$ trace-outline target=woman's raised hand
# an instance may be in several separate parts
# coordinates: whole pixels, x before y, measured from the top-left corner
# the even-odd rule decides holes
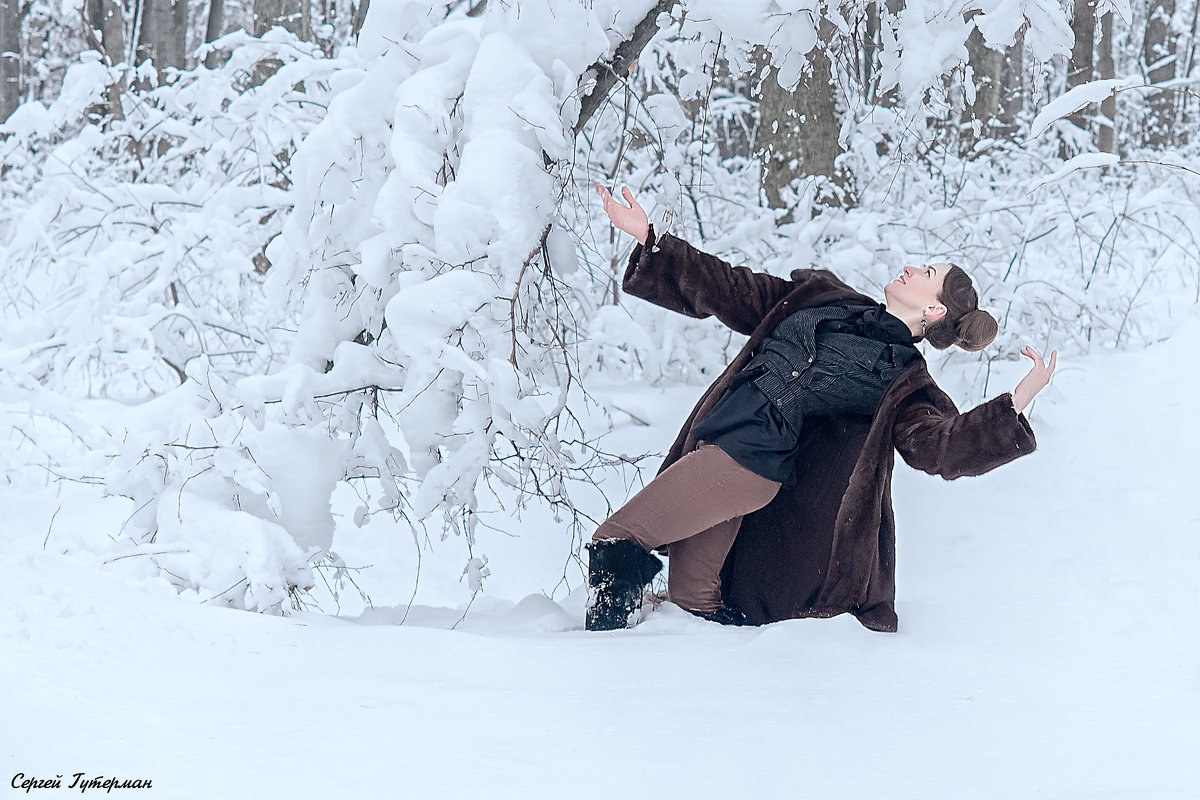
[[[596,183],[595,187],[603,202],[603,208],[615,227],[635,237],[640,244],[645,244],[649,229],[647,216],[644,210],[636,201],[627,187],[622,187],[622,195],[629,206],[620,203],[602,186]]]
[[[1048,384],[1056,366],[1057,349],[1051,351],[1048,365],[1043,359],[1039,353],[1029,345],[1021,349],[1021,354],[1031,359],[1035,363],[1030,371],[1020,382],[1012,394],[1014,408],[1018,414],[1023,412],[1038,392]]]

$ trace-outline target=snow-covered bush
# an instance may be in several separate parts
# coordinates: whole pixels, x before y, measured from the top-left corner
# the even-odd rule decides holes
[[[115,452],[106,455],[100,468],[107,492],[131,498],[133,509],[113,550],[120,556],[142,555],[181,589],[207,602],[258,611],[283,612],[295,602],[295,592],[313,587],[310,559],[320,558],[330,548],[334,523],[326,498],[341,475],[347,448],[345,442],[309,428],[260,419],[256,429],[249,417],[225,406],[236,394],[202,357],[189,363],[187,381],[180,387],[154,400],[130,408],[113,423]]]
[[[0,191],[4,204],[0,220],[0,257],[20,284],[5,294],[2,336],[9,352],[21,350],[24,379],[69,395],[146,398],[180,384],[189,360],[203,355],[224,374],[257,374],[274,367],[281,338],[279,329],[293,310],[262,299],[263,248],[278,233],[289,206],[287,160],[322,115],[330,80],[342,65],[278,30],[259,40],[237,32],[218,42],[233,53],[223,67],[157,75],[147,64],[138,75],[153,88],[123,93],[121,118],[95,116],[108,86],[134,76],[106,67],[90,52],[68,71],[60,97],[48,105],[24,103],[0,129]],[[257,64],[273,58],[280,67],[259,86],[250,86]]]
[[[260,39],[234,33],[216,43],[231,54],[220,68],[156,73],[147,63],[135,74],[105,66],[90,52],[70,68],[55,102],[23,104],[0,129],[1,257],[8,277],[0,328],[0,385],[6,397],[77,431],[106,464],[71,465],[64,474],[101,475],[108,491],[130,497],[135,511],[122,529],[121,547],[142,548],[179,587],[220,596],[223,603],[260,610],[279,609],[291,589],[311,585],[308,558],[327,549],[334,525],[328,509],[309,513],[308,498],[320,499],[343,474],[337,459],[345,445],[261,414],[253,419],[235,407],[240,401],[230,385],[241,376],[262,374],[281,365],[296,310],[262,292],[266,245],[277,235],[291,204],[287,174],[290,157],[323,114],[332,81],[346,65],[276,29]],[[144,403],[100,432],[69,418],[69,398],[102,397]],[[106,88],[123,80],[148,85],[120,95],[121,114],[111,116],[103,105]],[[302,470],[293,455],[330,468]]]

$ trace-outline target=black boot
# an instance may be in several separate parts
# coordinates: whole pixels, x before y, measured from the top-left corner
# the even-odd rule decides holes
[[[743,612],[724,606],[710,612],[701,612],[688,609],[689,613],[709,621],[724,625],[741,626],[746,626],[750,624],[746,616]]]
[[[586,544],[589,555],[589,599],[586,616],[586,629],[590,631],[607,631],[628,627],[629,615],[639,607],[644,590],[662,569],[661,561],[632,540],[610,539]]]

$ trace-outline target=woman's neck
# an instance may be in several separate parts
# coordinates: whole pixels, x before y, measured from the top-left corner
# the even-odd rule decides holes
[[[905,307],[900,307],[896,304],[890,303],[885,303],[887,312],[893,316],[901,320],[915,337],[922,337],[924,333],[921,323],[922,319],[922,314],[920,310],[916,310]]]

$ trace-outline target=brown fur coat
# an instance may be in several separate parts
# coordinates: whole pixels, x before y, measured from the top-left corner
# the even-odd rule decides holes
[[[1026,417],[1016,414],[1008,392],[962,414],[936,385],[920,357],[888,387],[873,420],[854,415],[807,420],[799,445],[802,468],[795,486],[785,486],[767,507],[746,517],[722,575],[726,602],[756,623],[850,612],[869,629],[895,632],[895,528],[891,498],[891,477],[896,449],[912,467],[949,479],[984,473],[1036,449],[1035,439]],[[659,471],[697,447],[691,430],[709,411],[767,333],[796,309],[846,301],[872,302],[824,270],[795,270],[789,280],[733,266],[666,234],[650,247],[635,247],[622,284],[626,293],[695,318],[713,316],[750,339],[691,412]]]

